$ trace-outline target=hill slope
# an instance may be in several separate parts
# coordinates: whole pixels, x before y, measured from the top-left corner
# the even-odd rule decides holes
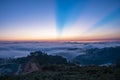
[[[80,55],[76,57],[73,59],[73,63],[75,63],[83,65],[95,65],[110,64],[116,64],[118,59],[120,58],[120,47],[119,46],[117,47],[113,47],[100,49],[96,48],[94,49],[90,49],[86,51],[86,54]]]

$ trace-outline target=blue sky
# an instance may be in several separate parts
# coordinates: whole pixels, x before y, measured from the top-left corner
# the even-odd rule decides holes
[[[60,40],[69,39],[77,40],[96,39],[120,39],[119,33],[120,27],[120,0],[0,0],[0,35],[1,39],[0,40],[53,40],[62,39]]]

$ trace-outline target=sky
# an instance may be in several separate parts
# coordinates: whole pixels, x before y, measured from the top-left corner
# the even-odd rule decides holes
[[[120,0],[0,0],[0,41],[12,41],[21,40],[19,41],[26,40],[41,40],[45,41],[54,40],[63,40],[67,41],[71,40],[76,41],[83,40],[120,40]]]

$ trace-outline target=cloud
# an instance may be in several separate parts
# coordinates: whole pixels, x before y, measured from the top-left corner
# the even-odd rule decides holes
[[[67,58],[68,59],[74,58],[76,56],[82,54],[80,55],[85,54],[85,50],[92,48],[101,48],[99,49],[106,47],[111,47],[120,46],[120,42],[103,42],[99,43],[99,42],[88,43],[87,41],[87,43],[83,42],[85,43],[79,42],[0,42],[0,57],[18,57],[27,56],[30,52],[40,50],[44,51],[51,55],[60,55]]]

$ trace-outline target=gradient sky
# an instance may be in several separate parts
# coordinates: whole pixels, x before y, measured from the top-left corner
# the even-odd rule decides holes
[[[120,40],[120,0],[0,0],[0,40]]]

